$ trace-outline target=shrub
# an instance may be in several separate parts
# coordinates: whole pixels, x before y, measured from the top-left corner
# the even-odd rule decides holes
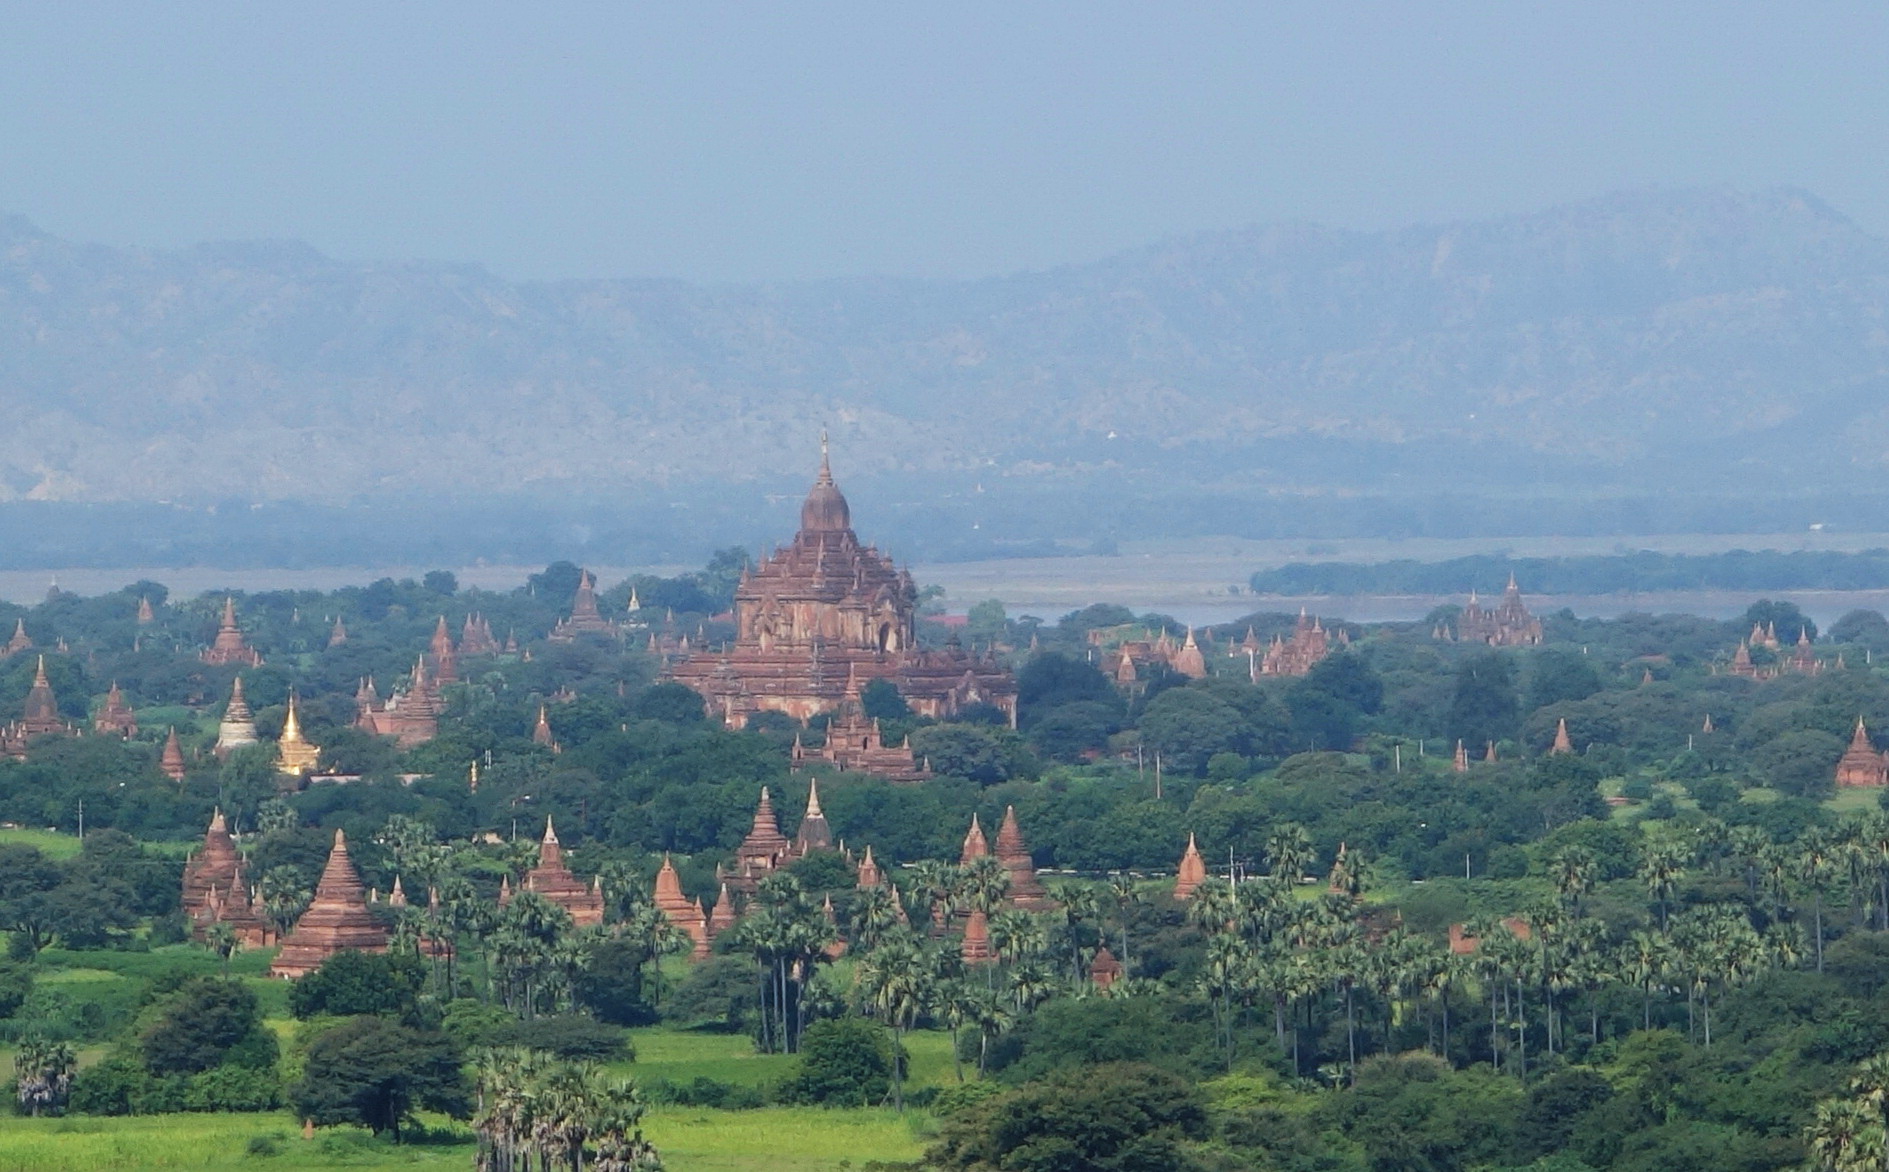
[[[146,1066],[154,1074],[195,1074],[221,1065],[233,1050],[255,1065],[274,1064],[274,1038],[263,1029],[256,995],[238,981],[199,977],[186,980],[170,998],[155,1009],[156,1016],[141,1034],[140,1045]]]
[[[881,1101],[889,1093],[893,1058],[892,1042],[883,1026],[860,1017],[818,1021],[808,1026],[803,1035],[796,1074],[782,1087],[782,1095],[787,1101],[856,1108]]]
[[[627,1033],[622,1029],[580,1014],[568,1014],[543,1017],[527,1021],[513,1021],[503,1033],[500,1045],[518,1046],[549,1052],[566,1061],[616,1061],[634,1059]]]
[[[1207,1134],[1207,1114],[1196,1090],[1178,1075],[1142,1064],[1124,1063],[1070,1070],[992,1098],[944,1122],[938,1143],[926,1154],[926,1165],[951,1172],[990,1168],[1076,1168],[1112,1172],[1159,1168],[1173,1172],[1200,1167],[1190,1143]]]
[[[326,960],[319,968],[296,981],[288,997],[293,1015],[301,1019],[322,1015],[337,1016],[377,1015],[411,1019],[427,974],[425,962],[412,954],[372,954],[344,950]]]

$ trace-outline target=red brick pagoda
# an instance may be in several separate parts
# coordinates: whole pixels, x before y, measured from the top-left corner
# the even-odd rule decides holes
[[[862,545],[851,527],[849,505],[833,478],[823,442],[821,469],[801,509],[801,527],[793,539],[744,575],[735,593],[736,640],[732,646],[717,652],[700,651],[670,668],[671,677],[704,695],[709,711],[737,729],[759,712],[781,712],[800,722],[841,709],[849,679],[864,684],[881,679],[891,682],[917,714],[945,720],[974,705],[989,704],[1015,720],[1016,682],[991,654],[971,655],[954,643],[938,649],[918,649],[915,640],[917,590],[912,578],[871,545]]]
[[[226,923],[235,931],[238,940],[244,947],[265,947],[274,940],[265,919],[256,911],[245,877],[242,861],[228,829],[223,813],[215,811],[200,849],[187,860],[182,883],[182,907],[198,940],[204,938],[212,924]]]
[[[1889,784],[1889,758],[1874,749],[1863,720],[1859,716],[1852,740],[1836,767],[1835,782],[1839,788],[1880,787]]]
[[[320,966],[323,961],[341,951],[384,952],[389,948],[390,932],[368,912],[362,882],[349,856],[344,832],[336,830],[334,844],[311,903],[286,938],[270,970],[271,977],[298,978]]]
[[[136,735],[138,727],[134,714],[115,680],[111,685],[103,705],[94,719],[94,731],[102,733],[109,733],[126,738]]]
[[[407,690],[403,693],[396,693],[383,702],[378,694],[371,677],[362,680],[356,694],[356,726],[375,735],[395,737],[400,748],[407,748],[430,741],[437,735],[439,704],[423,659],[416,661]]]
[[[551,820],[548,818],[541,844],[539,862],[525,876],[522,888],[534,892],[565,910],[578,927],[602,924],[605,912],[605,902],[598,882],[587,885],[577,879],[563,862],[561,847]]]
[[[44,658],[42,654],[38,660],[35,676],[24,703],[22,718],[0,730],[0,752],[17,759],[25,759],[32,740],[45,736],[77,736],[79,731],[59,714],[57,701],[45,671]]]
[[[237,622],[233,599],[227,596],[217,634],[211,646],[205,649],[201,657],[204,663],[216,666],[238,665],[252,667],[260,666],[263,661],[262,656],[247,644]]]

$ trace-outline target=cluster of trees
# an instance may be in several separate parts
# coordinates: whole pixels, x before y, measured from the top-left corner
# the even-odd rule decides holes
[[[762,1051],[797,1054],[795,1074],[761,1095],[716,1085],[644,1087],[652,1101],[926,1104],[945,1115],[935,1166],[1522,1168],[1778,1167],[1819,1151],[1813,1119],[1876,1141],[1838,1103],[1854,1066],[1889,1047],[1882,963],[1889,941],[1889,814],[1837,812],[1823,800],[1856,718],[1889,729],[1889,691],[1870,659],[1889,622],[1861,611],[1820,632],[1789,605],[1761,603],[1733,624],[1665,615],[1594,621],[1549,615],[1546,647],[1504,651],[1433,641],[1428,624],[1345,627],[1350,644],[1298,679],[1251,679],[1232,642],[1248,624],[1214,632],[1201,681],[1152,667],[1126,692],[1101,672],[1089,633],[1127,623],[1183,634],[1169,619],[1094,606],[1047,625],[979,607],[976,639],[1019,648],[1019,728],[986,711],[946,723],[917,718],[889,684],[863,697],[890,737],[908,734],[941,776],[915,787],[820,771],[821,800],[835,835],[877,857],[892,883],[861,889],[848,856],[818,852],[767,878],[705,963],[664,971],[688,942],[649,901],[655,867],[671,851],[689,895],[710,898],[766,784],[791,823],[808,790],[788,755],[824,732],[769,720],[735,733],[706,718],[698,696],[663,682],[633,640],[526,641],[531,654],[467,664],[432,743],[403,751],[347,728],[355,678],[408,665],[443,609],[546,629],[567,604],[577,567],[554,565],[516,595],[467,597],[446,574],[325,595],[254,596],[242,611],[272,662],[245,678],[266,734],[294,686],[312,736],[359,781],[284,792],[263,748],[195,762],[181,786],[157,774],[152,738],[50,740],[0,769],[0,817],[73,828],[82,798],[88,833],[71,859],[0,843],[0,918],[14,961],[0,971],[0,1031],[20,1039],[16,1098],[24,1110],[137,1111],[291,1106],[309,1117],[398,1133],[422,1107],[476,1119],[486,1166],[645,1166],[637,1096],[588,1065],[626,1056],[625,1028],[654,1022],[748,1032]],[[394,934],[389,956],[337,956],[289,993],[300,1028],[285,1062],[244,984],[217,970],[151,978],[132,1003],[79,1014],[34,975],[86,948],[129,954],[182,939],[179,852],[219,805],[235,819],[264,916],[286,930],[306,906],[337,825],[370,887],[404,883],[409,906],[373,905]],[[27,612],[29,633],[88,651],[47,660],[75,720],[113,671],[147,715],[189,726],[200,748],[225,679],[184,654],[214,623],[213,600],[160,608],[160,629],[134,635],[128,592],[108,605],[63,595]],[[1012,805],[1050,882],[1055,911],[1016,911],[1000,863],[949,864],[974,813],[993,826]],[[581,877],[600,876],[608,922],[588,929],[520,883],[551,816]],[[620,611],[631,590],[703,633],[741,568],[733,553],[697,576],[612,586],[605,604]],[[1754,623],[1817,638],[1825,670],[1755,681],[1717,670]],[[962,1088],[911,1094],[903,1043],[925,1028],[949,1032]],[[1208,885],[1176,904],[1166,879],[1191,833],[1214,869]],[[993,958],[967,964],[957,930],[974,911],[986,917]],[[1126,970],[1104,995],[1088,974],[1105,946]],[[69,1047],[97,1041],[110,1057],[74,1076]],[[205,939],[222,970],[246,963],[229,934]],[[0,665],[0,700],[26,686],[18,658]],[[559,751],[529,735],[544,702]],[[333,613],[348,621],[348,644],[325,648]],[[1263,639],[1292,617],[1254,616]],[[1575,751],[1547,751],[1564,721]]]
[[[1675,554],[1642,550],[1628,554],[1514,558],[1502,555],[1474,555],[1434,562],[1405,559],[1379,563],[1294,563],[1254,573],[1248,582],[1253,593],[1295,596],[1320,595],[1413,595],[1466,593],[1473,585],[1493,594],[1512,574],[1533,591],[1560,594],[1607,594],[1625,592],[1692,591],[1878,590],[1889,584],[1889,550],[1876,549],[1852,553],[1832,551],[1732,551],[1708,554]]]

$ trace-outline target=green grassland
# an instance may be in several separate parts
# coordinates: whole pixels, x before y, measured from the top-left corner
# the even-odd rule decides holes
[[[91,1170],[234,1169],[416,1168],[470,1169],[474,1153],[470,1129],[434,1119],[430,1142],[395,1146],[352,1128],[321,1129],[313,1140],[303,1140],[296,1122],[285,1112],[253,1115],[205,1114],[123,1118],[0,1119],[0,1172],[87,1172]],[[887,1109],[844,1111],[780,1108],[730,1113],[696,1108],[653,1108],[645,1120],[645,1134],[659,1149],[670,1172],[821,1172],[878,1161],[916,1160],[927,1141],[933,1120],[919,1111],[900,1116]],[[274,1150],[272,1155],[250,1152],[253,1139]]]
[[[80,840],[75,836],[60,833],[56,831],[16,827],[0,827],[0,845],[24,845],[36,848],[44,855],[55,860],[62,860],[76,856],[80,850]]]
[[[298,1122],[286,1111],[260,1114],[185,1114],[156,1117],[31,1119],[0,1115],[0,1172],[173,1169],[471,1168],[474,1150],[469,1128],[440,1118],[429,1119],[429,1142],[396,1146],[351,1128],[323,1128],[313,1140],[302,1140]],[[658,1104],[649,1107],[644,1129],[673,1172],[806,1172],[917,1159],[937,1125],[927,1112],[773,1107],[738,1112]],[[683,1086],[700,1077],[755,1088],[789,1078],[798,1060],[793,1056],[759,1054],[745,1035],[657,1027],[632,1032],[636,1061],[613,1064],[613,1073],[646,1082],[661,1079]],[[60,966],[41,978],[76,998],[101,1001],[135,998],[139,977],[177,966],[220,972],[222,963],[200,950],[182,948],[143,953],[51,953]],[[921,1031],[906,1038],[911,1088],[955,1082],[948,1034]],[[282,1005],[287,985],[261,978],[259,965],[239,954],[234,969],[265,996],[269,1025],[291,1046],[297,1025]],[[104,1046],[81,1050],[82,1068],[104,1056]],[[275,1154],[251,1153],[252,1140]]]

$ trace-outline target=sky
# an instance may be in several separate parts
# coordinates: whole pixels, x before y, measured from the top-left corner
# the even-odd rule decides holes
[[[1179,234],[1292,219],[1368,229],[1530,211],[1630,187],[1805,187],[1877,234],[1889,234],[1889,5],[1661,2],[1181,3],[650,3],[265,3],[0,0],[0,208],[69,239],[161,248],[226,239],[296,238],[344,259],[472,261],[514,279],[651,276],[715,282],[874,275],[967,278],[1082,262]]]

